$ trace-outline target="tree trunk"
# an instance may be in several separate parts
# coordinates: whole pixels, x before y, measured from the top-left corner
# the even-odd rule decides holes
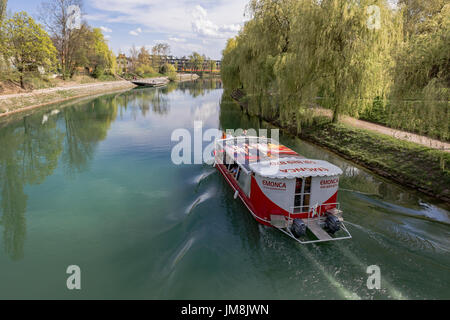
[[[19,73],[20,85],[22,89],[25,89],[25,87],[23,73],[23,68],[21,67],[19,68],[18,69]]]
[[[332,122],[334,123],[338,123],[339,119],[340,111],[340,102],[336,102],[334,108]]]

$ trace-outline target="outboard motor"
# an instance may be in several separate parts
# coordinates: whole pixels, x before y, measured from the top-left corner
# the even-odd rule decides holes
[[[299,238],[306,235],[306,232],[307,228],[305,223],[300,219],[294,219],[293,222],[291,229],[292,234],[297,238]]]
[[[333,234],[334,234],[340,230],[341,228],[341,223],[339,219],[334,215],[330,214],[327,214],[327,218],[325,222],[325,229],[328,233]]]

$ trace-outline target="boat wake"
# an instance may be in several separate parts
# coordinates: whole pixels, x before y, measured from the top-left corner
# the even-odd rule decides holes
[[[175,254],[170,265],[171,266],[170,268],[171,270],[175,269],[176,265],[180,262],[190,249],[194,243],[195,242],[195,238],[189,238],[184,244]]]
[[[214,170],[208,170],[208,171],[201,174],[197,176],[192,179],[192,183],[196,185],[199,185],[209,177],[217,171]]]
[[[201,195],[190,205],[188,207],[185,211],[186,215],[190,215],[196,207],[198,207],[200,204],[213,197],[214,193],[210,191],[206,192]]]

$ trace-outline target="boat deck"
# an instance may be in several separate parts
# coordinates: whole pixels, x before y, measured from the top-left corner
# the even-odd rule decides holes
[[[265,138],[241,136],[240,137],[218,140],[216,142],[216,150],[220,153],[224,153],[234,162],[238,164],[245,170],[247,174],[252,172],[264,177],[281,179],[284,178],[291,179],[296,178],[322,176],[337,176],[343,173],[341,169],[325,161],[321,160],[307,159],[296,152],[272,139]]]

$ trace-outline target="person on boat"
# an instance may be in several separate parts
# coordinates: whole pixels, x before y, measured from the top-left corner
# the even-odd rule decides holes
[[[236,178],[238,172],[238,168],[239,167],[235,166],[231,169],[231,174],[234,175],[232,176]]]

